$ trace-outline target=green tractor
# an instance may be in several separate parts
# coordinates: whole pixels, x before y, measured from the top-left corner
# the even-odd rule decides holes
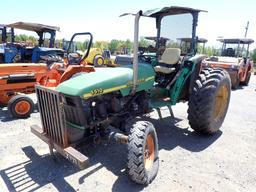
[[[181,101],[188,101],[188,118],[191,128],[196,132],[203,134],[213,134],[219,130],[224,120],[229,105],[231,85],[229,75],[221,69],[202,69],[201,62],[205,56],[196,55],[196,27],[200,10],[182,7],[165,7],[144,12],[140,11],[135,15],[134,44],[134,53],[133,62],[114,68],[96,68],[94,72],[76,74],[68,80],[57,86],[55,90],[38,85],[36,89],[41,117],[42,127],[35,125],[31,126],[31,131],[47,143],[53,155],[53,148],[82,169],[88,165],[90,159],[76,149],[76,145],[92,138],[96,144],[102,139],[111,139],[127,145],[127,171],[131,179],[137,183],[147,185],[154,179],[158,171],[159,164],[157,132],[151,122],[143,120],[142,116],[149,113],[152,108],[158,109],[167,105],[171,110],[171,106]],[[158,49],[155,57],[149,58],[138,51],[139,22],[142,17],[149,17],[156,22],[157,38],[164,36],[170,39],[178,39],[175,35],[189,36],[185,34],[186,26],[192,32],[191,51],[187,56],[180,57],[181,52],[179,48],[166,48],[162,51],[157,40],[156,45]],[[185,23],[181,20],[189,18]],[[178,32],[171,33],[179,28]]]

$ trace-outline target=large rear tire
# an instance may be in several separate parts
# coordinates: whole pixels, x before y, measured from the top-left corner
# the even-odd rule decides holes
[[[17,118],[25,118],[29,117],[32,112],[34,111],[34,104],[32,100],[28,97],[24,95],[16,95],[11,98],[8,103],[8,110],[12,117]]]
[[[231,81],[228,73],[221,69],[212,69],[204,69],[199,76],[199,78],[195,81],[194,85],[193,90],[189,98],[188,118],[191,128],[197,132],[205,134],[212,134],[218,131],[222,124],[225,118],[228,108],[230,99],[231,89]]]
[[[152,182],[152,180],[156,177],[158,170],[159,166],[158,149],[158,141],[155,129],[152,123],[145,121],[137,121],[132,127],[129,134],[128,139],[128,160],[127,165],[128,169],[128,173],[131,179],[136,183],[146,185]]]

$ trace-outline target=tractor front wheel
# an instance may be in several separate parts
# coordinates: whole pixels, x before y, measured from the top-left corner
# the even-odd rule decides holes
[[[131,179],[138,184],[142,184],[146,185],[152,182],[152,180],[156,177],[158,170],[159,165],[158,152],[158,141],[155,129],[152,123],[145,121],[137,121],[132,127],[129,134],[128,139],[128,160],[127,165],[128,169],[128,173]]]
[[[16,95],[11,98],[8,103],[8,110],[12,117],[17,118],[26,118],[30,116],[30,115],[34,110],[34,104],[32,100],[28,97],[24,95]]]
[[[225,118],[229,104],[230,97],[231,91],[231,83],[229,75],[227,72],[221,69],[212,69],[204,69],[199,76],[199,78],[195,81],[194,85],[193,90],[189,98],[188,118],[191,128],[197,132],[207,134],[212,134],[218,131],[222,124]]]

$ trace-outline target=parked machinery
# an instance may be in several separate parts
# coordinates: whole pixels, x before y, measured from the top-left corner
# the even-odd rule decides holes
[[[24,94],[33,93],[35,90],[35,85],[38,84],[43,85],[49,87],[55,87],[60,83],[72,77],[73,73],[86,72],[90,72],[95,70],[92,66],[87,66],[81,65],[83,60],[85,60],[88,55],[92,41],[92,35],[89,33],[78,33],[88,36],[89,40],[89,43],[86,51],[84,57],[78,59],[75,65],[71,62],[71,58],[69,59],[70,63],[64,63],[62,57],[58,60],[59,56],[58,53],[60,49],[53,49],[41,48],[37,47],[33,49],[32,59],[33,61],[33,56],[38,57],[40,63],[16,63],[0,64],[0,106],[7,106],[9,112],[13,117],[18,118],[24,118],[29,117],[32,111],[34,111],[34,104],[30,97]],[[70,50],[67,51],[70,52],[70,58],[72,54]],[[41,26],[45,30],[45,26]],[[77,36],[75,33],[73,37]]]
[[[182,38],[178,38],[178,39],[180,42],[181,55],[185,55],[189,54],[192,50],[191,49],[191,44],[192,38],[186,37]],[[196,45],[197,50],[196,52],[200,54],[205,54],[205,42],[206,44],[208,40],[204,38],[197,38],[196,41],[197,47]]]
[[[249,53],[249,47],[254,41],[254,40],[246,38],[232,38],[228,39],[217,39],[222,43],[221,56],[212,56],[208,58],[206,58],[203,62],[203,66],[205,67],[220,68],[227,70],[229,74],[231,79],[232,87],[233,89],[237,89],[240,84],[244,85],[248,85],[250,80],[250,77],[253,70],[253,62],[251,58],[250,60]]]
[[[114,62],[114,59],[111,58],[111,54],[109,50],[103,50],[99,48],[91,48],[88,56],[85,60],[86,63],[95,67],[100,67],[109,66],[113,67],[116,66]],[[83,55],[83,53],[80,54]]]
[[[18,22],[11,24],[5,25],[2,29],[2,42],[1,47],[2,47],[0,64],[3,63],[34,63],[45,62],[50,63],[58,61],[62,58],[64,53],[62,49],[53,48],[55,39],[56,31],[59,31],[59,27],[51,26],[35,23]],[[25,42],[15,42],[14,33],[14,29],[19,29],[31,31],[36,32],[39,37],[37,46],[29,45]],[[12,31],[8,39],[8,30]],[[44,38],[49,35],[49,39]]]
[[[127,144],[127,172],[133,181],[140,184],[148,184],[156,177],[159,165],[158,148],[158,138],[153,124],[138,117],[148,113],[152,107],[158,109],[160,115],[159,107],[168,106],[171,110],[171,106],[181,101],[188,101],[188,118],[191,128],[198,133],[207,134],[214,134],[219,130],[223,122],[229,105],[230,93],[230,76],[222,69],[202,69],[201,64],[205,56],[196,55],[196,27],[200,10],[183,7],[165,7],[161,9],[155,9],[144,12],[140,11],[135,15],[134,44],[134,51],[133,64],[129,63],[115,68],[95,68],[95,72],[77,74],[72,78],[61,83],[54,90],[43,86],[36,86],[36,90],[42,123],[42,128],[36,124],[31,127],[31,131],[49,145],[51,155],[53,152],[53,148],[77,165],[82,168],[88,166],[88,158],[75,149],[75,145],[91,138],[97,143],[102,139],[112,139],[118,142]],[[138,51],[139,21],[143,16],[154,18],[156,24],[158,40],[162,36],[176,40],[177,30],[184,33],[187,29],[193,39],[191,47],[193,53],[181,61],[180,56],[181,50],[177,48],[166,48],[161,56],[157,55],[149,61]],[[159,49],[159,44],[157,40],[155,49]],[[172,25],[178,21],[181,25]],[[191,32],[191,22],[193,27]]]

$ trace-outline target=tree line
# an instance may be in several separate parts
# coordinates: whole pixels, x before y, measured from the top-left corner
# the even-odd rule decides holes
[[[110,41],[96,41],[93,43],[93,47],[102,49],[102,50],[106,49],[110,50],[112,54],[120,54],[124,53],[128,54],[132,53],[133,43],[130,39],[124,40],[120,40],[114,39]],[[29,43],[33,46],[37,45],[37,40],[38,39],[33,36],[29,36],[24,34],[20,34],[15,36],[15,41],[18,42],[25,42]],[[217,55],[219,54],[219,50],[214,47],[210,46],[205,46],[204,50],[204,54],[207,54],[208,56]],[[153,41],[148,40],[144,38],[140,38],[139,42],[139,46],[143,47],[147,47],[150,45],[154,45]],[[256,62],[256,49],[255,49],[249,53],[255,64]],[[64,41],[60,39],[56,39],[55,42],[56,47],[62,48],[62,41]],[[83,44],[86,42],[77,42],[77,49],[81,49],[82,51]],[[198,51],[201,52],[203,48],[200,44],[198,47]],[[174,45],[177,46],[179,45]]]

